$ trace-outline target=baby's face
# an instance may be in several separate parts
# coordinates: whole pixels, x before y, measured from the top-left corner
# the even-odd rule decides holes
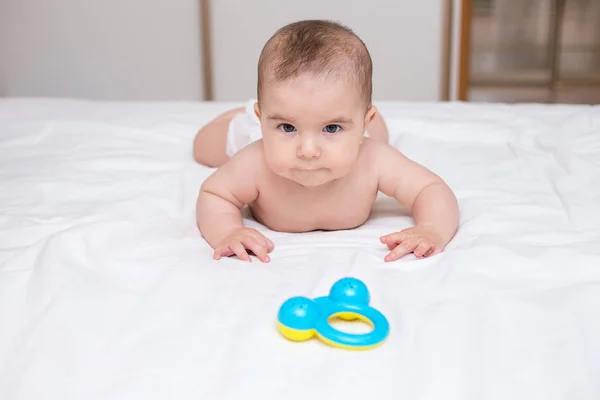
[[[375,111],[373,107],[366,109],[364,101],[355,85],[339,80],[331,82],[307,76],[303,76],[296,79],[274,84],[265,84],[262,90],[260,106],[256,105],[255,110],[261,121],[261,125],[266,162],[273,172],[281,176],[292,180],[303,186],[312,187],[323,185],[347,175],[356,163],[365,130]]]

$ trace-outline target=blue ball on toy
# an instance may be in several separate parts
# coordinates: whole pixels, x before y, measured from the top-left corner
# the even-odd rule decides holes
[[[291,298],[284,302],[280,308],[278,315],[279,321],[289,328],[297,330],[308,330],[314,328],[320,310],[314,301],[306,297],[301,296],[297,296]]]
[[[328,296],[334,301],[359,305],[368,305],[370,301],[370,294],[366,285],[361,281],[355,278],[347,277],[339,280],[333,285]]]

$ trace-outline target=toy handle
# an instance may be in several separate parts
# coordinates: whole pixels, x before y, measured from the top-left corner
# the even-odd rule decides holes
[[[368,347],[377,345],[387,338],[389,331],[389,324],[386,318],[377,310],[371,308],[365,313],[355,313],[363,318],[359,319],[366,319],[371,322],[373,330],[367,333],[361,334],[357,334],[340,331],[329,324],[329,317],[320,319],[317,323],[316,330],[322,338],[327,341],[352,347]]]

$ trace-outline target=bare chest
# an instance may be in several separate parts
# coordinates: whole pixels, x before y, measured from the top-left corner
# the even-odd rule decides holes
[[[302,188],[294,190],[288,185],[267,185],[261,188],[258,199],[250,206],[253,216],[260,222],[271,229],[278,231],[293,232],[304,232],[316,230],[336,230],[351,229],[361,225],[369,218],[377,193],[377,186],[375,182],[369,182],[363,178],[354,180],[341,187],[332,190],[315,193]]]

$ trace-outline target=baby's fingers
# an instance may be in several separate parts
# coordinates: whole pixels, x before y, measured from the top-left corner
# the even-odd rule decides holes
[[[422,240],[418,245],[413,252],[416,257],[418,258],[427,257],[432,249],[434,249],[434,244],[427,240]]]
[[[233,253],[229,247],[230,246],[219,246],[214,249],[213,258],[218,261],[221,257],[228,257],[232,255],[233,255]]]
[[[257,234],[253,237],[260,243],[264,244],[264,248],[265,246],[267,252],[271,252],[274,248],[274,243],[268,238],[262,234],[258,232],[257,233]]]
[[[275,247],[275,244],[269,238],[262,234],[261,235],[261,239],[265,244],[266,249],[267,247],[267,253],[268,253],[272,252]]]
[[[444,249],[437,246],[434,247],[432,247],[425,255],[425,257],[431,257],[436,255],[442,252],[443,250]]]
[[[273,242],[268,238],[265,237],[265,238],[267,242],[267,251],[269,252],[273,251],[274,247],[275,247]]]
[[[404,256],[414,251],[418,244],[418,240],[410,239],[404,241],[397,246],[389,253],[385,256],[384,261],[388,262],[395,261]]]
[[[229,245],[232,250],[238,257],[239,258],[244,261],[252,262],[251,258],[248,254],[245,247],[244,246],[240,241],[234,241]]]
[[[267,247],[258,240],[250,236],[244,238],[242,243],[245,247],[250,250],[263,262],[270,262],[270,259],[267,253]]]
[[[402,231],[400,232],[396,232],[380,237],[380,241],[384,244],[388,245],[388,247],[392,246],[392,248],[394,248],[396,244],[400,243],[406,240],[411,238],[411,236],[408,232]]]

